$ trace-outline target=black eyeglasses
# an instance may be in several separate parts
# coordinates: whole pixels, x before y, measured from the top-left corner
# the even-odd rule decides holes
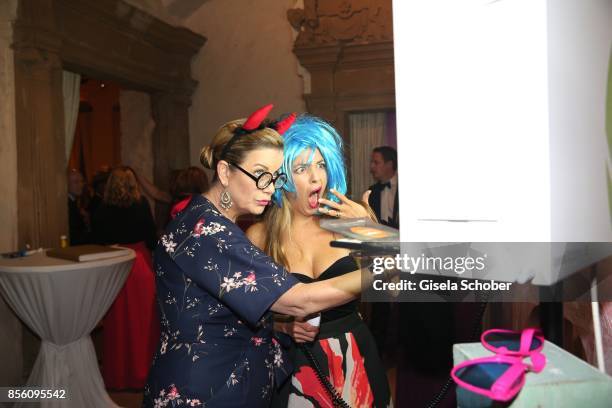
[[[276,177],[270,172],[264,172],[258,176],[255,176],[238,165],[234,163],[228,163],[235,167],[256,182],[256,185],[258,189],[262,190],[266,189],[269,185],[273,183],[275,189],[279,189],[283,187],[287,181],[287,176],[283,173],[278,173]]]

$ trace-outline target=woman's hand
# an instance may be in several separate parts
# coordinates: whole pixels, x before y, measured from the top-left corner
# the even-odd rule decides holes
[[[290,322],[275,323],[275,328],[280,331],[292,337],[296,343],[305,343],[314,341],[319,331],[319,328],[311,325],[308,322],[295,320]]]
[[[371,215],[367,208],[368,199],[371,192],[369,190],[363,194],[362,201],[363,199],[364,204],[358,203],[349,199],[344,195],[333,189],[329,191],[336,196],[340,201],[340,203],[322,198],[318,199],[320,204],[327,206],[331,208],[319,207],[319,212],[337,218],[356,218],[371,217]]]

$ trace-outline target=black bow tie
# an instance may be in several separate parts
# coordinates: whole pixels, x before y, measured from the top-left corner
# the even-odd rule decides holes
[[[391,184],[390,182],[382,183],[383,182],[379,183],[381,187],[381,189],[385,190],[383,189],[387,188],[391,188]]]

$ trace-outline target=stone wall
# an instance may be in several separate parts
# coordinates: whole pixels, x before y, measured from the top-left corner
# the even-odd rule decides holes
[[[15,120],[15,110],[14,53],[10,46],[12,41],[12,32],[11,21],[16,15],[17,0],[0,2],[0,174],[2,174],[2,183],[0,183],[0,194],[3,198],[0,202],[0,223],[2,227],[0,235],[0,252],[12,251],[17,249],[17,200],[16,196],[17,186],[17,154]]]
[[[11,20],[15,19],[17,8],[17,0],[0,1],[0,172],[2,179],[0,186],[0,226],[0,252],[12,251],[17,249],[17,162],[15,120],[14,69],[14,61],[13,52],[10,46],[12,38]],[[2,364],[0,371],[0,386],[18,385],[22,384],[22,330],[21,323],[4,301],[0,297],[0,360]]]
[[[148,181],[153,181],[154,176],[153,149],[151,134],[152,133],[154,124],[151,113],[151,102],[149,94],[143,92],[127,90],[121,90],[120,95],[121,123],[121,158],[122,164],[130,166],[141,176],[145,177]],[[156,203],[151,202],[152,209]]]
[[[192,64],[192,77],[199,82],[190,110],[190,147],[192,163],[199,163],[199,154],[202,146],[209,142],[221,124],[229,120],[246,116],[256,108],[272,102],[275,106],[271,116],[293,111],[303,112],[305,108],[303,97],[304,87],[297,59],[292,52],[294,37],[294,32],[286,16],[287,10],[301,5],[299,0],[253,0],[233,1],[213,0],[205,3],[184,22],[185,27],[206,37],[207,42],[197,55]]]

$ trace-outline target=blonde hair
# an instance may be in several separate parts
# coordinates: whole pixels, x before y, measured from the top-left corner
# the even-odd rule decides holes
[[[121,166],[113,169],[108,179],[105,190],[104,197],[104,202],[108,204],[120,207],[128,207],[133,204],[140,201],[142,196],[134,173],[132,169],[126,166]]]
[[[236,130],[244,123],[246,119],[238,119],[225,124],[218,130],[210,144],[202,148],[200,155],[200,161],[204,167],[216,171],[217,162],[222,159],[232,163],[240,164],[248,153],[254,150],[262,148],[283,148],[283,141],[281,136],[276,130],[266,127],[251,132],[238,135],[229,149],[228,149],[223,158],[220,157],[226,144],[231,140]]]
[[[275,205],[268,208],[264,216],[263,222],[265,234],[263,249],[275,262],[283,266],[287,269],[290,269],[286,251],[286,244],[291,241],[291,216],[292,208],[290,203],[283,190],[280,195],[282,206]]]

